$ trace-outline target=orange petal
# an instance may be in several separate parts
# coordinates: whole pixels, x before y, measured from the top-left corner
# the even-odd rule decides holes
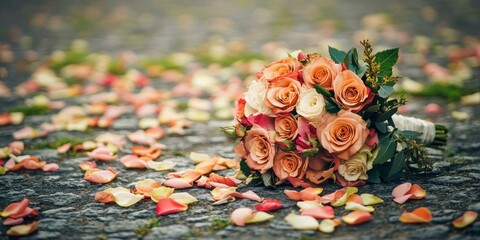
[[[236,187],[237,185],[237,184],[241,183],[241,181],[237,179],[229,177],[224,177],[214,173],[211,173],[209,176],[209,181],[212,182],[222,183],[228,186],[232,187]]]
[[[302,210],[301,215],[307,216],[311,216],[317,219],[330,219],[334,218],[334,209],[330,206],[317,206],[319,207],[315,207]]]
[[[294,187],[298,187],[309,188],[314,186],[314,185],[303,180],[298,178],[291,177],[287,177],[287,181],[289,181]]]
[[[202,174],[203,175],[208,174],[212,171],[216,164],[218,159],[216,158],[212,158],[212,159],[205,161],[202,162],[196,165],[194,170]]]
[[[431,221],[432,217],[432,215],[429,209],[424,207],[420,207],[411,212],[403,212],[401,216],[400,217],[400,221],[403,223],[427,223]]]
[[[392,196],[395,198],[400,197],[406,195],[408,191],[409,191],[412,186],[412,184],[407,182],[402,184],[401,184],[394,188],[392,192]]]
[[[358,210],[350,213],[345,216],[342,217],[342,220],[346,223],[350,225],[355,225],[363,223],[368,221],[371,220],[372,216],[369,212],[359,211]]]
[[[21,212],[18,213],[10,216],[12,218],[22,218],[28,216],[36,216],[38,215],[38,211],[35,209],[28,207],[26,209]]]
[[[147,162],[144,160],[135,155],[126,155],[120,159],[120,162],[127,168],[143,169],[147,168]]]
[[[284,192],[287,196],[288,197],[293,200],[295,201],[299,201],[302,200],[300,193],[298,191],[285,189]]]
[[[92,161],[85,161],[81,163],[80,162],[79,167],[84,171],[86,171],[93,168],[96,168],[96,162]]]
[[[71,143],[67,143],[57,148],[56,151],[59,153],[64,153],[68,152],[71,147]]]
[[[100,183],[102,184],[107,183],[115,179],[119,172],[117,172],[113,169],[112,168],[108,168],[108,170],[102,170],[94,168],[86,171],[84,178],[86,180],[96,183]]]
[[[357,203],[363,205],[363,201],[361,197],[359,196],[361,195],[356,194],[352,194],[354,195],[349,196],[346,202],[347,204],[351,202]]]
[[[23,166],[25,169],[32,170],[37,170],[42,168],[46,163],[45,161],[41,161],[41,163],[37,158],[33,157],[32,157],[22,160]]]
[[[105,191],[96,192],[95,196],[95,200],[99,202],[105,203],[114,202],[115,200],[111,192],[112,191],[108,191],[104,190]]]
[[[163,185],[177,189],[191,188],[193,185],[193,183],[191,183],[182,178],[171,178],[173,179],[169,179],[163,182]]]
[[[13,158],[9,159],[5,164],[4,167],[9,170],[11,171],[15,171],[23,167],[23,162],[22,162],[18,164],[16,164],[15,160]]]
[[[238,208],[233,211],[230,217],[230,218],[235,225],[238,226],[244,226],[246,222],[246,220],[252,216],[253,214],[253,210],[249,208]]]
[[[39,222],[35,221],[30,224],[27,224],[14,226],[7,231],[7,235],[12,236],[25,236],[30,234],[34,232],[38,229],[38,223]]]
[[[163,198],[158,201],[155,211],[157,215],[164,215],[186,211],[188,208],[188,206],[180,203],[170,198]]]
[[[335,193],[335,199],[331,202],[331,206],[332,206],[336,207],[345,205],[346,202],[349,197],[358,191],[358,188],[354,187],[346,187],[346,188],[338,190]]]
[[[478,215],[479,214],[473,211],[467,211],[461,216],[453,221],[452,220],[452,225],[456,228],[464,228],[476,221]]]
[[[154,127],[150,128],[145,131],[147,135],[151,136],[152,137],[157,140],[161,138],[165,135],[165,133],[162,127],[158,126],[160,127]]]
[[[413,184],[409,190],[405,195],[410,194],[412,194],[411,199],[421,199],[425,198],[426,194],[426,191],[423,189],[417,184]]]
[[[152,190],[161,186],[162,185],[158,182],[152,179],[146,179],[136,183],[135,188],[135,192],[138,193],[142,194],[150,198]]]
[[[25,198],[24,197],[21,201],[9,204],[0,214],[1,217],[8,217],[14,215],[16,215],[22,212],[28,207],[30,203],[29,199]]]
[[[50,164],[45,164],[42,168],[43,171],[48,172],[53,172],[58,170],[59,169],[59,165],[56,163],[48,163]]]
[[[191,171],[187,171],[182,174],[182,179],[183,179],[188,182],[192,183],[198,179],[202,176],[202,174],[196,171],[195,171],[189,170]]]

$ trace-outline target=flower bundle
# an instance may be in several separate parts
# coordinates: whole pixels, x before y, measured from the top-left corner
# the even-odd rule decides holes
[[[299,51],[283,59],[273,62],[257,73],[257,80],[252,81],[243,97],[237,101],[234,126],[223,128],[224,132],[237,140],[234,150],[242,158],[241,170],[254,183],[262,183],[267,186],[288,181],[295,185],[321,184],[331,178],[343,186],[363,185],[366,181],[373,182],[390,181],[404,176],[404,170],[411,162],[423,169],[429,169],[432,163],[428,159],[425,146],[437,148],[445,146],[447,129],[442,125],[430,123],[420,119],[405,117],[396,115],[398,107],[406,102],[403,96],[398,99],[392,97],[393,87],[400,77],[393,75],[392,69],[398,58],[398,48],[385,50],[374,54],[370,42],[366,40],[361,42],[364,47],[363,63],[359,63],[357,50],[353,48],[346,52],[329,47],[330,58],[319,54],[306,54]]]

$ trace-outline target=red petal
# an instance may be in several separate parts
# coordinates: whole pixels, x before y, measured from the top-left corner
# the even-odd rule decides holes
[[[29,207],[28,207],[23,211],[18,213],[10,216],[12,218],[22,218],[30,215],[31,216],[36,216],[38,215],[38,211],[35,209],[33,209]]]
[[[269,200],[264,200],[260,205],[256,205],[255,207],[258,211],[262,211],[266,212],[280,209],[281,207],[282,209],[282,203],[275,199],[267,199]]]
[[[157,215],[165,215],[173,213],[183,212],[183,211],[187,210],[188,206],[180,203],[170,198],[162,198],[164,199],[159,199],[155,211]]]
[[[305,209],[301,212],[301,215],[311,216],[317,219],[330,219],[334,218],[334,210],[331,206],[327,206],[319,207],[321,206],[317,207],[316,207]]]
[[[23,198],[21,201],[9,204],[0,214],[0,216],[4,217],[8,217],[14,215],[16,215],[23,212],[29,206],[30,202],[27,198]]]

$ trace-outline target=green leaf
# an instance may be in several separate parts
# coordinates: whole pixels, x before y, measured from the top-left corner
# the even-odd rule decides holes
[[[387,124],[386,126],[385,122],[381,121],[383,122],[375,122],[375,126],[380,133],[387,133],[388,131]]]
[[[273,184],[273,177],[271,172],[270,171],[261,175],[262,179],[263,182],[266,187],[272,186]]]
[[[402,131],[400,131],[399,134],[404,137],[409,139],[414,140],[421,135],[422,135],[422,133],[414,131],[406,130]]]
[[[378,122],[382,122],[387,120],[397,112],[398,108],[397,107],[390,109],[390,110],[379,115],[379,117],[375,120]]]
[[[356,49],[355,48],[351,48],[345,57],[344,62],[348,69],[358,74],[361,72],[360,65],[358,61],[358,54]]]
[[[367,172],[368,177],[367,181],[373,183],[381,183],[380,174],[380,172],[377,166],[374,166],[372,169]]]
[[[374,161],[374,164],[382,164],[386,162],[393,157],[394,154],[396,149],[397,143],[397,142],[392,139],[390,134],[386,134],[388,135],[384,135],[380,138],[379,145],[379,151]]]
[[[245,159],[242,159],[240,162],[240,169],[243,173],[246,177],[247,176],[251,175],[251,171],[249,166],[247,164]]]
[[[393,87],[388,85],[383,85],[378,89],[378,93],[381,98],[388,98],[394,91]]]
[[[326,105],[325,107],[327,112],[333,114],[334,114],[338,113],[341,109],[337,104],[331,101],[326,101]]]
[[[398,54],[399,48],[394,48],[396,49],[390,49],[376,53],[375,56],[375,60],[380,66],[379,76],[391,76],[392,74],[392,68],[396,63],[398,59]]]
[[[313,148],[311,149],[305,150],[301,152],[301,155],[304,157],[312,157],[316,155],[319,151],[319,149],[317,148]]]
[[[322,86],[318,84],[315,84],[314,87],[317,93],[318,93],[327,98],[331,98],[332,96],[330,92],[325,88]]]
[[[387,177],[388,178],[390,179],[393,176],[404,169],[405,165],[406,157],[405,150],[403,150],[394,155],[396,156],[393,159],[391,167]]]
[[[334,62],[338,64],[339,63],[343,62],[347,53],[344,52],[335,48],[329,46],[329,53],[331,58]]]

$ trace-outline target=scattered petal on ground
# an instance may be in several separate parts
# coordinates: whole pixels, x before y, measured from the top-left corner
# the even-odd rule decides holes
[[[256,205],[255,208],[259,211],[263,211],[265,212],[277,210],[281,208],[282,208],[282,203],[275,199],[267,199],[269,200],[264,200],[260,205]]]
[[[357,225],[368,221],[371,220],[372,216],[369,212],[361,211],[357,211],[359,210],[355,211],[354,211],[342,217],[342,220],[346,223],[350,225]]]
[[[178,202],[170,198],[163,198],[158,200],[157,206],[155,212],[158,215],[164,215],[181,212],[188,210],[188,206],[184,204]]]
[[[432,217],[432,215],[429,209],[425,207],[420,207],[411,212],[403,212],[399,219],[402,223],[427,223],[431,221]]]
[[[317,219],[330,219],[334,218],[334,209],[330,206],[318,206],[316,207],[304,209],[301,211],[301,215],[306,216],[311,216]]]
[[[294,229],[301,230],[316,230],[319,228],[319,224],[317,220],[314,218],[310,216],[306,216],[298,215],[294,213],[290,213],[284,218],[286,222],[290,224]]]
[[[39,222],[35,221],[29,224],[19,225],[17,225],[12,227],[7,231],[7,235],[12,236],[25,236],[30,234],[34,232],[38,229],[38,223]]]
[[[453,221],[452,220],[452,225],[456,228],[464,228],[475,222],[479,214],[473,211],[467,211],[461,216]]]

